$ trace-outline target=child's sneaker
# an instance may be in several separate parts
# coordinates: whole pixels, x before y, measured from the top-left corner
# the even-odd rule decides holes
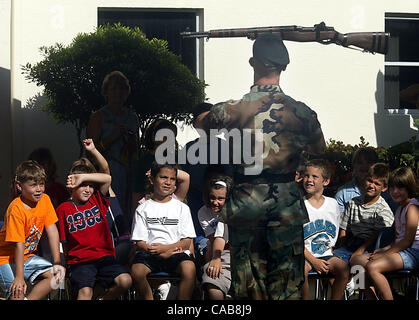
[[[348,298],[353,295],[355,290],[355,285],[354,280],[352,277],[351,280],[347,283],[346,288],[347,296]]]
[[[171,287],[171,283],[169,282],[168,282],[161,284],[156,290],[155,295],[158,301],[159,300],[166,300],[169,293]]]

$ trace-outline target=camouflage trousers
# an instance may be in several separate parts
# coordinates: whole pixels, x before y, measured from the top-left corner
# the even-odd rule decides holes
[[[280,228],[258,228],[248,235],[248,241],[241,243],[236,243],[230,246],[231,259],[232,287],[234,299],[271,300],[283,300],[292,298],[297,299],[301,299],[301,288],[304,281],[304,246],[301,229],[301,241],[296,241],[292,244],[284,245],[279,239],[278,234],[285,231]],[[234,228],[229,228],[229,237],[234,237],[235,232]]]
[[[306,217],[301,206],[299,190],[294,183],[280,183],[257,185],[243,184],[234,189],[230,199],[223,209],[223,217],[228,225],[231,259],[232,287],[234,299],[252,299],[281,300],[293,298],[297,299],[301,298],[301,289],[304,282],[304,252],[303,225],[306,221]]]

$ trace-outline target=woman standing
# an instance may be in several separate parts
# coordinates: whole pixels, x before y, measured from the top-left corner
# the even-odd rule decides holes
[[[112,187],[116,194],[124,212],[128,215],[130,200],[130,189],[129,172],[138,155],[138,118],[134,110],[125,106],[125,103],[131,91],[129,81],[123,73],[119,71],[114,71],[105,76],[102,85],[102,94],[106,101],[106,105],[94,113],[90,118],[86,132],[86,137],[94,140],[95,144],[108,161],[113,179],[112,180]]]

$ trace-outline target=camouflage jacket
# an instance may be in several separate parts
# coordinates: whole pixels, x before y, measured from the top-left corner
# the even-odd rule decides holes
[[[299,162],[301,151],[318,151],[324,148],[324,140],[322,131],[315,112],[303,103],[295,100],[284,94],[278,85],[253,85],[250,91],[240,100],[232,100],[214,105],[204,124],[205,129],[220,129],[224,128],[228,131],[235,128],[241,130],[246,129],[260,129],[263,133],[263,171],[275,174],[294,174]],[[234,169],[236,173],[243,174],[247,164],[243,163],[234,163]],[[230,143],[230,149],[235,145]],[[251,150],[254,152],[254,142]]]

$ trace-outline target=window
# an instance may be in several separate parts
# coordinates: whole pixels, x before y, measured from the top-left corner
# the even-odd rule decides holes
[[[138,26],[148,39],[157,38],[167,40],[169,49],[175,54],[181,56],[181,61],[195,74],[202,78],[202,74],[199,74],[200,69],[198,66],[199,60],[197,57],[198,50],[196,41],[191,41],[188,39],[182,39],[179,33],[189,28],[190,31],[196,31],[199,17],[199,10],[187,9],[177,10],[173,9],[152,9],[130,8],[98,8],[98,25],[119,23],[126,26],[133,27]]]
[[[414,109],[419,108],[419,14],[397,13],[385,13],[385,31],[390,33],[389,48],[388,52],[385,57],[385,108],[390,109]]]

